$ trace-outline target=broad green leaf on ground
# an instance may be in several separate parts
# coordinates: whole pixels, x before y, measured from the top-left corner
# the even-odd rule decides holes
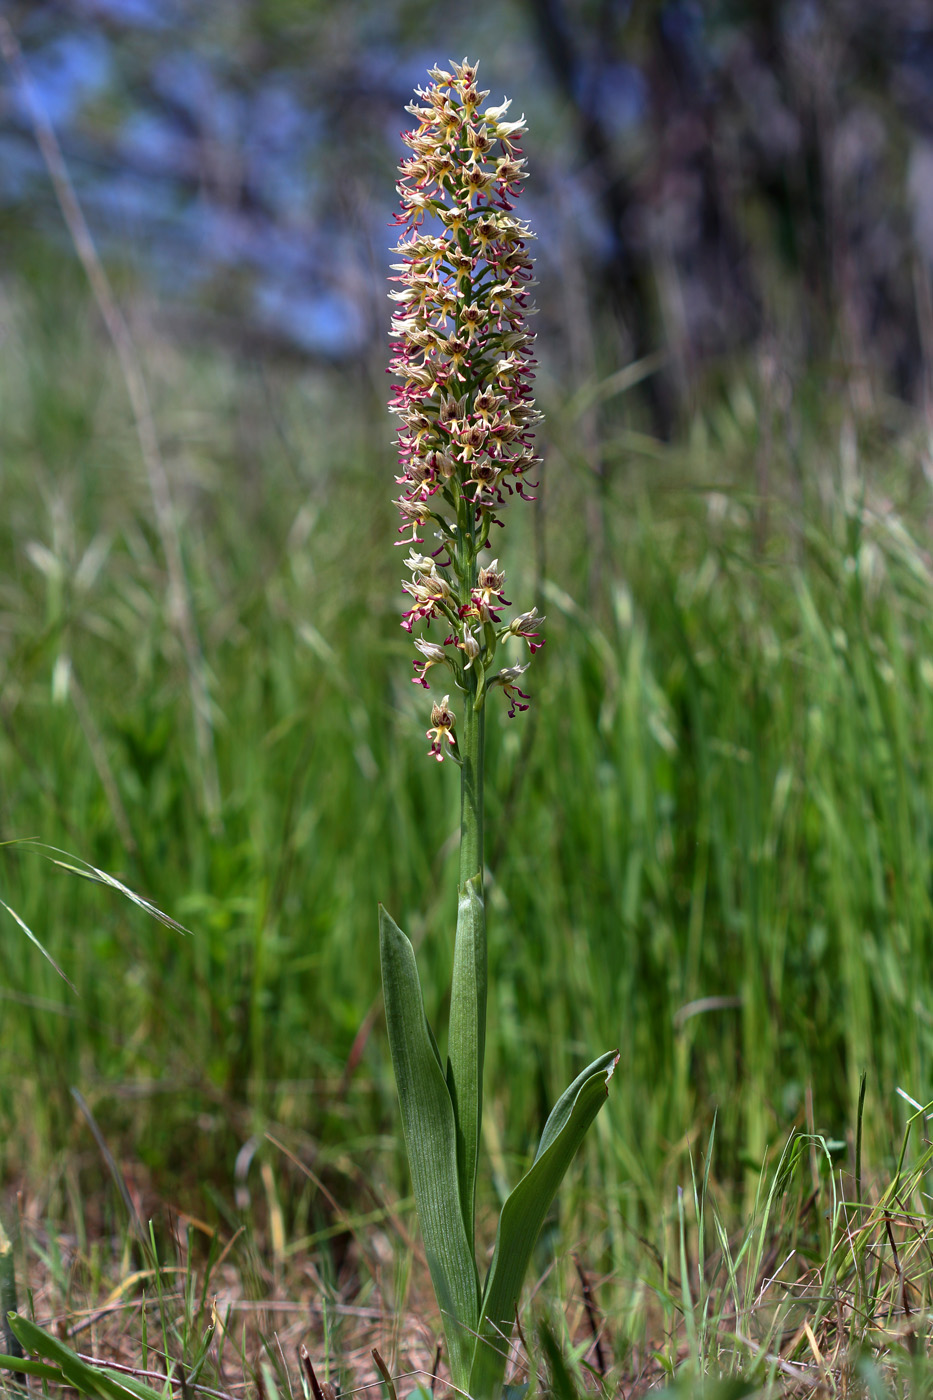
[[[132,1376],[119,1373],[86,1362],[60,1340],[46,1332],[36,1324],[14,1313],[9,1313],[8,1320],[10,1329],[26,1351],[36,1353],[60,1373],[64,1383],[72,1387],[81,1394],[94,1397],[98,1400],[163,1400],[163,1392],[157,1390]],[[16,1368],[34,1373],[34,1364],[19,1361]]]
[[[479,889],[478,877],[473,877],[462,888],[459,896],[448,1040],[447,1082],[454,1110],[457,1139],[458,1174],[462,1213],[468,1242],[474,1239],[475,1188],[482,1113],[482,1091],[485,1045],[487,966],[484,904]]]
[[[421,989],[412,944],[380,905],[380,947],[387,1026],[413,1188],[430,1272],[443,1317],[453,1383],[462,1388],[468,1375],[479,1311],[479,1287],[472,1247],[467,1238],[461,1209],[457,1167],[457,1144],[453,1106],[439,1056],[425,1016]]]
[[[498,1394],[503,1380],[508,1344],[524,1278],[542,1224],[569,1164],[608,1094],[608,1082],[619,1059],[617,1051],[606,1053],[580,1073],[558,1101],[546,1122],[534,1163],[508,1197],[501,1212],[493,1258],[484,1290],[478,1336],[468,1389],[475,1400],[488,1400]]]

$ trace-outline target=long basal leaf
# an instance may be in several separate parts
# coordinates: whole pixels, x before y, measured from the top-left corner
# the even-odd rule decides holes
[[[425,1016],[421,989],[412,944],[380,905],[380,948],[387,1025],[413,1187],[427,1258],[438,1302],[443,1314],[453,1384],[463,1388],[468,1375],[479,1311],[479,1285],[472,1247],[467,1238],[461,1208],[457,1163],[456,1127],[450,1093]]]
[[[483,1295],[479,1330],[468,1388],[473,1400],[495,1400],[503,1381],[509,1339],[524,1278],[543,1221],[571,1161],[608,1094],[608,1083],[619,1057],[616,1051],[602,1056],[582,1072],[560,1098],[547,1121],[533,1165],[507,1198],[500,1216],[495,1249]]]
[[[479,880],[474,876],[462,886],[459,900],[449,1026],[447,1080],[455,1116],[460,1199],[467,1239],[473,1241],[477,1161],[481,1131],[487,983],[487,964],[484,904],[478,888]]]
[[[560,1097],[551,1112],[544,1127],[533,1165],[546,1153],[563,1131],[575,1108],[578,1095],[583,1087],[592,1079],[597,1078],[601,1075],[608,1095],[608,1083],[619,1060],[619,1051],[611,1051],[604,1054],[584,1069],[580,1073]]]

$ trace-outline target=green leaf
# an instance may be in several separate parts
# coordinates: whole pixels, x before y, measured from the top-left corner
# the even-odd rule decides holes
[[[462,885],[459,901],[453,972],[448,1043],[447,1082],[455,1116],[458,1176],[461,1207],[467,1239],[472,1242],[474,1237],[475,1188],[481,1127],[487,984],[487,960],[484,904],[479,891],[479,877],[475,876]]]
[[[14,1313],[8,1313],[9,1327],[25,1350],[36,1353],[61,1371],[66,1383],[84,1395],[96,1397],[96,1400],[163,1400],[163,1393],[149,1386],[132,1376],[118,1373],[87,1363],[62,1342],[29,1320]]]
[[[479,1312],[479,1284],[473,1252],[464,1227],[457,1170],[457,1144],[454,1111],[448,1087],[424,1011],[422,994],[412,944],[380,905],[380,946],[387,1027],[413,1187],[432,1282],[443,1317],[453,1384],[463,1389],[469,1370]]]
[[[65,1385],[67,1383],[60,1368],[50,1366],[44,1363],[33,1361],[14,1355],[0,1354],[0,1370],[9,1370],[18,1375],[33,1375]]]
[[[509,1340],[524,1278],[542,1224],[569,1164],[608,1094],[608,1082],[620,1056],[615,1051],[605,1054],[582,1071],[557,1102],[546,1123],[534,1163],[508,1197],[501,1212],[493,1257],[484,1291],[477,1339],[468,1389],[474,1400],[491,1400],[499,1394],[503,1380]]]

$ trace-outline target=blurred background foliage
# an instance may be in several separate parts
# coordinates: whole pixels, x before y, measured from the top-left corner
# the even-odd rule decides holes
[[[402,633],[385,364],[394,169],[411,91],[437,59],[479,57],[484,84],[530,118],[523,214],[536,228],[544,489],[533,509],[512,511],[504,554],[511,596],[548,612],[548,647],[535,662],[533,711],[513,723],[496,713],[490,737],[492,973],[487,1144],[501,1195],[557,1092],[592,1051],[619,1042],[624,1056],[582,1176],[590,1241],[620,1253],[688,1172],[685,1155],[718,1115],[716,1175],[744,1184],[795,1124],[850,1138],[860,1071],[870,1072],[866,1142],[883,1166],[892,1129],[932,1088],[933,574],[929,536],[933,219],[933,24],[926,4],[887,3],[477,3],[113,0],[10,4],[4,7],[129,324],[150,397],[173,510],[158,515],[158,464],[141,447],[120,367],[64,226],[20,86],[6,70],[0,99],[0,838],[36,837],[118,874],[193,930],[184,938],[16,845],[3,850],[0,891],[76,984],[74,996],[11,919],[0,937],[0,1172],[41,1182],[48,1209],[100,1210],[100,1156],[71,1092],[79,1088],[144,1207],[158,1198],[235,1220],[235,1162],[246,1175],[271,1124],[344,1200],[359,1199],[361,1173],[405,1191],[379,997],[374,905],[383,899],[418,944],[430,1017],[442,1021],[450,971],[457,811],[455,775],[423,760],[424,697],[410,686],[410,643]],[[286,1206],[296,1236],[316,1227],[330,1207],[297,1184]]]
[[[305,0],[220,0],[207,6],[178,0],[12,0],[6,7],[45,109],[56,127],[100,247],[159,297],[161,312],[176,333],[245,351],[351,363],[372,352],[386,323],[387,193],[406,101],[438,53],[478,52],[495,101],[507,90],[529,117],[527,214],[540,236],[542,339],[564,375],[578,381],[607,363],[625,364],[664,349],[666,363],[646,387],[654,429],[668,434],[727,357],[753,349],[769,363],[847,372],[916,403],[927,385],[930,338],[929,264],[933,251],[933,20],[919,0],[662,3],[658,0],[515,0],[464,7],[414,0],[336,5]],[[11,269],[33,256],[37,230],[60,247],[61,226],[20,93],[6,86],[0,128],[4,261]]]

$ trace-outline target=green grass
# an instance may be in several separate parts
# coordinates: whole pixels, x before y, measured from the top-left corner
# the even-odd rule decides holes
[[[453,946],[457,775],[426,761],[426,696],[409,684],[411,645],[403,632],[392,496],[393,452],[380,375],[297,374],[180,349],[151,337],[142,347],[176,502],[181,544],[208,682],[223,810],[212,823],[195,738],[188,662],[167,599],[165,565],[131,419],[112,358],[89,308],[59,285],[10,297],[0,369],[0,839],[35,837],[114,873],[192,930],[184,937],[21,845],[0,850],[0,891],[74,983],[75,995],[0,909],[0,1172],[7,1184],[28,1182],[50,1220],[71,1220],[82,1256],[126,1224],[126,1209],[71,1089],[78,1088],[113,1159],[141,1194],[231,1232],[246,1218],[236,1203],[236,1154],[256,1135],[246,1180],[260,1249],[307,1240],[341,1267],[335,1239],[413,1227],[381,1012],[374,908],[381,898],[416,941],[430,1018],[443,1022]],[[516,1177],[556,1093],[600,1047],[621,1046],[611,1099],[539,1258],[582,1238],[587,1266],[606,1278],[621,1366],[641,1335],[677,1374],[681,1328],[701,1356],[762,1280],[745,1260],[732,1280],[722,1241],[756,1236],[768,1182],[795,1127],[816,1141],[807,1271],[843,1247],[813,1211],[833,1212],[831,1163],[852,1173],[859,1078],[867,1073],[863,1152],[866,1202],[880,1199],[911,1107],[932,1096],[933,565],[927,547],[929,494],[912,428],[894,412],[852,425],[842,395],[800,393],[793,434],[772,434],[768,507],[751,493],[766,410],[737,370],[733,390],[674,448],[637,436],[619,404],[605,410],[603,477],[581,458],[568,400],[543,378],[549,454],[541,503],[513,509],[501,551],[513,600],[548,612],[547,645],[533,671],[533,711],[511,722],[496,709],[489,734],[490,994],[486,1140],[495,1184],[481,1203],[484,1220]],[[691,1159],[700,1173],[714,1117],[706,1240],[721,1255],[715,1301],[683,1284],[698,1245]],[[927,1169],[921,1142],[908,1148],[916,1215],[927,1211]],[[552,1277],[558,1301],[575,1277],[566,1260]],[[262,1138],[267,1130],[287,1140],[299,1166]],[[688,1200],[682,1261],[677,1187]]]

